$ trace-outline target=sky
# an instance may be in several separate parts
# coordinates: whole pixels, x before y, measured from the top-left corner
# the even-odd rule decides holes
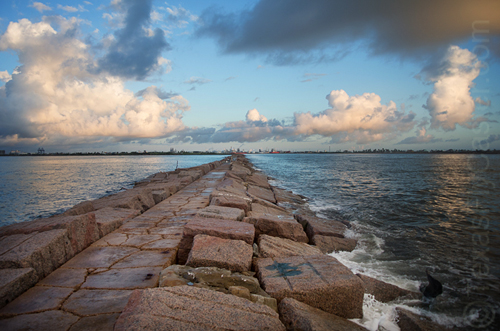
[[[417,0],[413,1],[263,0],[244,1],[194,0],[171,2],[152,0],[33,1],[3,0],[0,4],[0,150],[34,152],[41,147],[47,152],[146,151],[207,151],[237,148],[248,150],[324,151],[376,149],[500,149],[500,2],[496,0]]]

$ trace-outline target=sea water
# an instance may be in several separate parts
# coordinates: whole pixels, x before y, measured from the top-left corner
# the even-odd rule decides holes
[[[426,303],[421,300],[403,301],[387,304],[379,302],[369,295],[364,296],[364,317],[353,321],[372,330],[397,330],[395,308],[399,306],[425,316],[445,326],[459,326],[474,330],[499,330],[500,300],[500,155],[414,154],[279,154],[275,155],[252,155],[248,158],[259,168],[274,179],[272,183],[310,198],[309,205],[319,216],[332,219],[342,218],[351,222],[352,228],[344,235],[359,240],[355,251],[331,254],[355,273],[359,273],[417,292],[421,283],[427,284],[426,269],[443,284],[443,293],[433,303]]]
[[[166,155],[100,156],[36,156],[0,157],[0,226],[31,220],[41,217],[46,217],[60,213],[83,201],[92,200],[133,187],[134,183],[160,171],[171,171],[177,168],[187,168],[223,159],[224,155]]]

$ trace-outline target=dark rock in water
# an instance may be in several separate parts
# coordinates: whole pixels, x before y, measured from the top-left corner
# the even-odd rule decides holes
[[[429,283],[426,287],[423,283],[420,286],[420,290],[426,298],[435,298],[443,292],[442,288],[442,284],[437,280],[432,277],[429,273],[427,269],[426,272]]]
[[[357,276],[363,281],[365,292],[373,295],[377,301],[386,303],[398,299],[418,299],[422,296],[420,293],[414,292],[400,288],[400,287],[390,284],[384,282],[364,275],[358,273]]]
[[[415,314],[403,308],[397,307],[396,312],[398,317],[397,320],[397,324],[401,330],[408,331],[433,331],[448,330],[443,326],[434,322],[426,317]]]

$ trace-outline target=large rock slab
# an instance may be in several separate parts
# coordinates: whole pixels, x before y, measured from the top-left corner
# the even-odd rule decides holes
[[[354,250],[357,244],[357,240],[349,238],[342,238],[330,236],[314,235],[311,240],[311,243],[315,245],[324,253],[327,254],[334,252],[343,251],[350,251]]]
[[[363,281],[365,293],[372,294],[378,301],[386,303],[398,299],[418,299],[422,297],[421,293],[414,292],[400,288],[400,287],[390,284],[384,282],[361,274],[355,274]]]
[[[30,330],[45,331],[64,330],[68,330],[74,323],[78,321],[79,317],[67,312],[55,310],[32,314],[20,315],[11,318],[0,320],[0,330]]]
[[[259,257],[264,258],[269,258],[289,256],[294,256],[317,255],[322,253],[320,250],[313,246],[301,242],[297,242],[292,240],[265,235],[260,235],[258,239]]]
[[[273,297],[280,301],[286,297],[290,297],[314,307],[345,318],[360,318],[364,315],[362,308],[364,291],[363,284],[359,278],[333,257],[325,255],[312,255],[310,256],[298,256],[274,258],[257,259],[256,266],[260,282],[265,291]]]
[[[272,203],[276,204],[276,200],[273,192],[271,189],[265,188],[259,186],[251,185],[249,183],[247,193],[254,197],[256,197],[265,200],[266,200]]]
[[[69,216],[73,216],[85,214],[95,211],[95,209],[91,201],[84,201],[74,206],[63,213],[64,215]]]
[[[366,329],[344,318],[331,314],[325,312],[319,309],[310,306],[291,298],[285,298],[280,302],[279,307],[280,318],[287,330],[314,331],[366,331]]]
[[[34,313],[58,308],[62,303],[73,291],[73,289],[65,288],[53,287],[35,286],[24,293],[11,302],[0,310],[0,316],[8,316],[17,314]]]
[[[80,286],[84,282],[88,272],[86,269],[72,269],[58,268],[53,272],[39,282],[38,285],[47,286],[63,287],[76,288]]]
[[[43,232],[58,229],[66,229],[73,251],[72,256],[78,253],[91,244],[99,239],[99,232],[94,213],[87,213],[87,214],[75,216],[70,216],[60,215],[44,219],[40,219],[28,222],[24,222],[11,225],[0,228],[0,237],[2,236],[16,234],[27,234],[35,232]]]
[[[120,247],[110,246],[108,247],[90,247],[83,252],[79,254],[65,264],[64,264],[63,268],[109,268],[118,261],[140,250],[135,248],[129,247]]]
[[[81,318],[78,322],[71,326],[71,329],[68,331],[86,331],[91,330],[108,331],[112,331],[117,320],[120,314],[118,312],[113,314],[103,314],[92,316],[85,317]]]
[[[152,192],[150,188],[137,187],[132,189],[126,190],[113,195],[108,196],[92,201],[94,208],[97,210],[107,207],[119,208],[134,209],[144,212],[155,205],[155,203]]]
[[[121,313],[125,307],[133,290],[83,290],[83,289],[73,293],[64,303],[63,309],[80,316],[85,316],[101,314],[117,313]]]
[[[13,248],[0,256],[0,268],[33,268],[39,278],[43,278],[65,262],[74,254],[68,236],[68,231],[64,229],[59,229],[38,233],[33,236],[19,245]]]
[[[113,269],[120,268],[133,268],[140,267],[157,266],[163,268],[167,267],[171,265],[175,262],[176,256],[176,250],[168,250],[166,251],[143,251],[137,252],[129,256],[118,262],[112,266]]]
[[[21,268],[19,269],[0,269],[0,308],[4,307],[8,303],[15,299],[18,296],[36,284],[38,277],[34,269],[30,268]]]
[[[95,213],[96,221],[99,231],[99,236],[102,237],[112,232],[121,226],[128,221],[132,219],[140,214],[139,210],[132,209],[118,208],[106,207],[94,212]]]
[[[215,206],[221,206],[226,207],[237,208],[242,210],[246,213],[245,214],[251,210],[251,199],[246,199],[236,196],[216,196],[211,199],[210,205]]]
[[[344,238],[344,232],[346,231],[347,227],[340,221],[324,219],[313,216],[303,215],[295,215],[296,219],[304,226],[307,234],[311,240],[314,236],[318,235],[327,236],[332,236],[342,238]]]
[[[139,291],[134,291],[125,309],[118,319],[115,327],[115,331],[128,330],[183,330],[187,331],[218,330],[285,330],[277,313],[267,306],[254,303],[238,297],[204,289],[187,286],[179,286],[177,287],[150,289]]]
[[[141,267],[139,268],[113,269],[96,274],[89,275],[84,284],[80,287],[83,289],[135,289],[156,287],[158,284],[159,275],[161,271],[162,267]]]
[[[237,221],[241,221],[245,215],[244,211],[238,208],[225,207],[219,206],[215,206],[211,205],[199,211],[196,216],[199,217],[212,218],[228,220]]]
[[[254,225],[256,236],[264,234],[271,236],[289,239],[300,242],[307,243],[309,240],[300,223],[298,223],[295,219],[286,217],[267,215],[266,216],[254,217],[245,217],[244,222]]]
[[[184,264],[188,257],[189,252],[192,246],[194,236],[200,234],[204,234],[225,239],[242,240],[251,245],[253,244],[255,229],[251,224],[241,222],[217,219],[203,218],[194,218],[184,226],[183,236],[179,246],[178,257],[179,263]]]
[[[236,240],[224,239],[201,234],[195,236],[192,247],[187,260],[186,265],[193,267],[216,267],[226,269],[237,272],[242,272],[250,270],[252,262],[253,250],[253,246],[241,240]]]
[[[269,185],[267,176],[264,174],[260,172],[255,172],[251,175],[246,177],[246,181],[250,184],[256,186],[262,187],[268,189],[270,189],[270,185]]]

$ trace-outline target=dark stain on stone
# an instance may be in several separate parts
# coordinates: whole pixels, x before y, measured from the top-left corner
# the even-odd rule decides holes
[[[148,273],[145,278],[144,280],[150,280],[154,275],[150,273]]]
[[[265,267],[266,270],[275,270],[278,272],[279,276],[284,277],[296,276],[302,274],[302,270],[298,270],[298,266],[292,266],[288,263],[279,263],[275,261],[274,261],[272,265]]]

